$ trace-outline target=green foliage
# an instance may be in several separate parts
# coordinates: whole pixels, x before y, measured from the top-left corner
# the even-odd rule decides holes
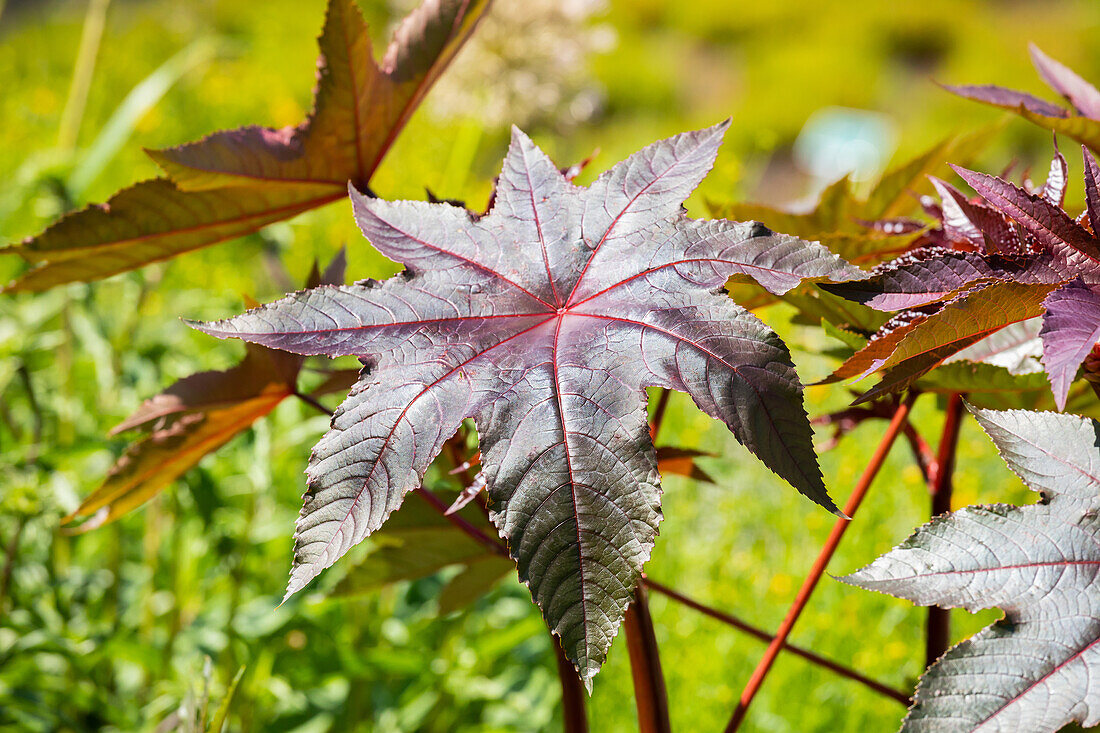
[[[237,309],[242,291],[266,301],[303,280],[313,260],[327,261],[342,243],[360,242],[347,203],[340,202],[214,248],[104,282],[0,300],[0,628],[0,726],[37,730],[151,730],[184,706],[208,698],[212,716],[241,666],[247,666],[230,703],[226,730],[502,731],[560,729],[557,681],[549,639],[527,591],[508,575],[462,611],[444,613],[489,585],[476,560],[349,599],[301,598],[278,608],[305,460],[328,419],[291,399],[192,469],[139,512],[79,538],[57,533],[59,521],[94,489],[127,444],[106,432],[148,398],[189,373],[232,367],[244,352],[189,333],[176,317],[212,318]],[[823,104],[870,108],[889,114],[900,135],[902,161],[950,135],[996,118],[927,84],[928,75],[951,81],[992,79],[988,59],[999,59],[996,82],[1038,89],[1022,50],[1028,37],[1050,48],[1087,78],[1100,78],[1086,7],[1072,3],[931,2],[896,9],[879,3],[790,1],[729,10],[728,3],[624,2],[599,19],[616,30],[618,46],[591,56],[592,82],[605,99],[599,115],[562,137],[551,120],[533,133],[557,161],[581,160],[601,145],[600,168],[651,139],[734,114],[733,131],[716,170],[688,210],[701,216],[700,201],[775,201],[772,172],[792,172],[788,149],[809,115]],[[11,243],[40,230],[59,215],[158,172],[139,148],[163,148],[214,130],[250,123],[296,125],[309,111],[320,3],[154,2],[111,7],[75,148],[55,145],[83,19],[79,6],[11,2],[2,13],[0,167],[0,234]],[[660,441],[721,456],[699,459],[716,484],[666,478],[661,542],[647,568],[653,578],[773,629],[828,529],[829,517],[787,496],[687,399],[672,398]],[[676,729],[706,731],[728,716],[742,678],[761,653],[756,642],[655,595],[652,601]],[[371,180],[385,198],[425,198],[424,190],[482,205],[505,144],[506,131],[484,121],[433,118],[428,101]],[[902,604],[825,582],[795,640],[901,688],[920,673],[922,613]],[[902,713],[897,705],[796,659],[783,657],[755,705],[750,728],[773,730],[889,729]],[[900,447],[886,463],[891,484],[876,487],[835,560],[837,569],[857,568],[927,517],[927,495],[919,473]],[[956,503],[1022,500],[1024,493],[971,425],[960,443]],[[588,705],[593,731],[636,729],[625,645],[618,641]],[[836,365],[823,351],[841,342],[799,325],[823,316],[797,303],[776,305],[767,317],[792,344],[806,382]],[[880,430],[870,422],[822,458],[827,483],[843,497]],[[1050,138],[1028,124],[1012,123],[995,137],[982,160],[1039,159]],[[394,265],[362,245],[349,251],[351,278],[391,276]],[[838,410],[849,401],[841,389],[811,387],[807,393],[811,414]],[[399,14],[380,1],[363,3],[376,45]],[[319,590],[326,593],[386,548],[384,540],[335,570]],[[835,322],[865,333],[880,325],[829,300]],[[781,199],[792,202],[818,185],[796,171]],[[938,428],[940,417],[929,397],[913,418],[921,430]],[[989,613],[955,618],[957,639],[993,620]],[[436,469],[427,484],[445,496],[459,485]],[[0,282],[16,276],[23,266],[3,257]],[[214,660],[206,693],[202,661]]]

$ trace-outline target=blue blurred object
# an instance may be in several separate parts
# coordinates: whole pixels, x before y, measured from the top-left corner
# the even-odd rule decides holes
[[[892,121],[885,115],[864,110],[840,107],[826,107],[817,111],[807,120],[794,144],[794,159],[799,168],[815,178],[823,185],[848,175],[856,182],[874,179],[889,159],[894,149],[896,135]]]

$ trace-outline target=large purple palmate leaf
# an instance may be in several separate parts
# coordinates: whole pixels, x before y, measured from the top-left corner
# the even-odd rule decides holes
[[[770,329],[719,291],[732,274],[749,274],[774,293],[784,293],[804,279],[852,279],[864,275],[821,246],[773,233],[760,224],[687,219],[680,205],[713,165],[726,124],[656,142],[604,173],[590,188],[574,187],[524,134],[514,129],[492,212],[481,218],[447,204],[379,201],[351,191],[356,217],[364,234],[379,251],[409,268],[390,281],[304,291],[232,319],[198,326],[204,331],[305,354],[357,355],[371,366],[336,414],[311,459],[288,594],[296,591],[386,521],[465,417],[476,419],[491,515],[549,625],[586,682],[599,670],[652,547],[661,516],[659,478],[646,418],[646,386],[660,386],[688,392],[700,408],[721,421],[770,468],[811,499],[834,511],[819,471],[797,376],[786,347]]]
[[[1078,368],[1100,338],[1100,293],[1078,281],[1066,285],[1052,292],[1043,303],[1045,311],[1040,334],[1043,344],[1042,363],[1048,375],[1058,408],[1064,409],[1071,383],[1077,374]]]
[[[1100,423],[1074,416],[1014,410],[999,412],[971,408],[1009,466],[1033,489],[1042,493],[1043,502],[1028,506],[973,506],[934,519],[889,553],[842,581],[919,603],[974,611],[998,606],[1006,617],[952,648],[924,673],[901,731],[1055,731],[1074,721],[1088,727],[1100,723],[1100,589]]]

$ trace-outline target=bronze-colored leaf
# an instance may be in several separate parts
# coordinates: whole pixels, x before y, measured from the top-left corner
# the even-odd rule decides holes
[[[39,291],[64,283],[99,279],[256,231],[261,227],[344,197],[350,180],[363,189],[418,104],[472,31],[490,0],[427,0],[400,24],[380,66],[374,61],[367,26],[353,0],[330,0],[323,34],[314,112],[300,125],[279,130],[254,126],[216,133],[196,143],[149,153],[169,177],[139,183],[114,195],[106,204],[94,205],[64,217],[41,234],[0,251],[21,256],[35,267],[5,288],[9,291]]]

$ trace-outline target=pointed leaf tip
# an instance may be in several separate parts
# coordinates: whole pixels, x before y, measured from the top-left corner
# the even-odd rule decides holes
[[[1033,43],[1029,43],[1029,50],[1034,66],[1045,83],[1068,100],[1081,115],[1093,119],[1100,119],[1100,92],[1067,66],[1049,56]]]
[[[215,133],[191,144],[147,152],[168,176],[141,182],[117,192],[107,202],[68,214],[12,251],[35,263],[35,267],[4,288],[4,292],[41,291],[69,282],[97,280],[256,231],[267,225],[338,200],[344,195],[344,183],[350,179],[365,185],[416,107],[474,29],[488,4],[487,0],[450,0],[421,3],[400,25],[388,49],[383,69],[374,60],[367,28],[354,0],[331,0],[320,40],[319,76],[313,112],[298,127],[277,129],[253,126]]]
[[[995,85],[953,85],[937,83],[944,90],[961,97],[1020,113],[1022,111],[1039,115],[1045,118],[1067,118],[1067,113],[1063,108],[1030,94]]]
[[[1095,238],[1057,206],[1039,195],[1034,194],[998,177],[969,170],[960,166],[952,165],[952,169],[980,195],[996,208],[1019,223],[1047,249],[1068,261],[1090,262],[1094,265],[1100,262],[1100,245]]]
[[[1085,176],[1085,186],[1086,208],[1088,219],[1094,237],[1100,237],[1100,189],[1100,169],[1094,156],[1087,146],[1082,145]]]
[[[236,334],[219,327],[222,324],[227,324],[235,319],[229,319],[210,321],[206,321],[184,318],[179,319],[189,327],[210,336],[220,339],[234,338]]]

